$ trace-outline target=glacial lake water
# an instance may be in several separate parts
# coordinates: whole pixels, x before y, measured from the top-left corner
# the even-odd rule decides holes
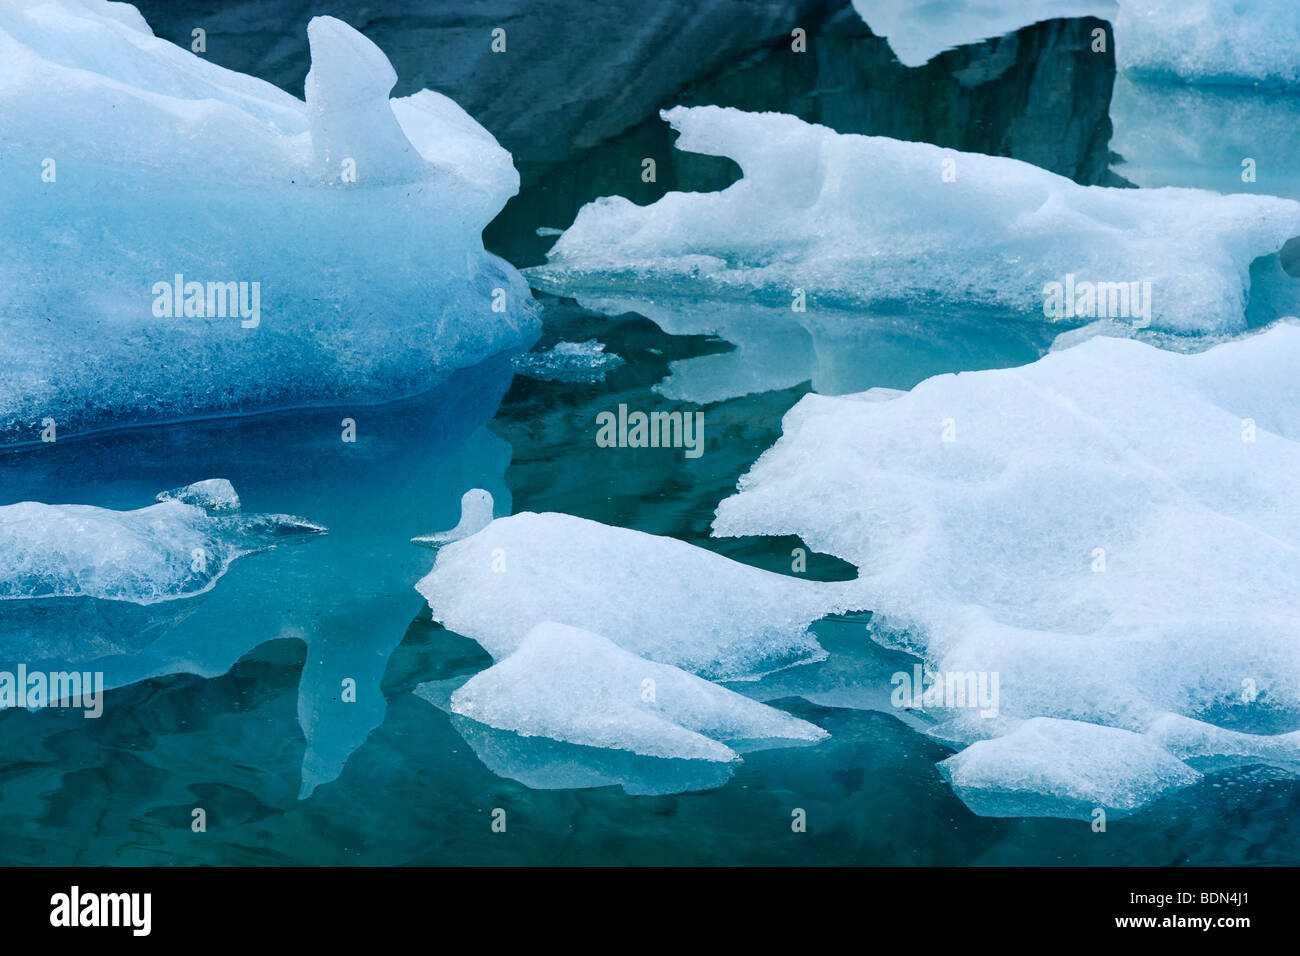
[[[954,795],[934,765],[952,750],[923,733],[924,720],[890,711],[888,676],[911,668],[912,658],[870,642],[865,617],[824,620],[814,628],[831,655],[831,662],[877,676],[822,707],[792,694],[773,702],[829,730],[830,739],[817,745],[751,752],[721,785],[692,793],[633,796],[620,787],[537,789],[493,772],[471,743],[499,768],[512,766],[491,741],[462,733],[448,715],[411,692],[422,682],[464,679],[491,663],[478,645],[431,622],[427,610],[418,613],[380,668],[386,713],[346,760],[339,777],[299,800],[299,774],[305,748],[297,701],[308,656],[300,639],[275,639],[250,647],[227,672],[205,678],[177,673],[109,691],[102,718],[86,721],[75,709],[0,713],[0,861],[45,864],[676,864],[1140,864],[1281,863],[1293,856],[1300,784],[1262,769],[1219,772],[1095,833],[1085,820],[979,818]],[[515,376],[486,428],[509,448],[503,474],[516,510],[555,510],[682,539],[773,571],[789,573],[796,539],[711,539],[707,533],[715,504],[778,434],[781,415],[809,388],[806,384],[709,403],[706,411],[705,454],[690,460],[678,449],[599,449],[594,442],[596,412],[626,402],[631,408],[689,408],[650,391],[675,364],[727,353],[730,346],[705,336],[669,336],[640,316],[605,317],[548,296],[541,350],[553,341],[599,340],[626,362],[597,383],[566,383]],[[119,434],[68,445],[100,472],[111,472],[124,440]],[[827,581],[852,577],[849,565],[814,552],[804,573]],[[412,574],[432,564],[432,552],[409,545]],[[870,373],[898,388],[910,384],[882,367]],[[206,833],[191,831],[193,808],[206,810]],[[490,827],[495,808],[507,809],[506,834]],[[134,446],[129,462],[133,476],[150,452]],[[806,812],[807,833],[791,831],[792,812]],[[802,667],[767,679],[798,684]],[[224,587],[253,569],[235,564]],[[278,560],[276,551],[245,562]],[[563,752],[544,756],[563,765]]]

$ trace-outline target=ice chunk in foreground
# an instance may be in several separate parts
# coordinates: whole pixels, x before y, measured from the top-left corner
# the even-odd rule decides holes
[[[1185,189],[1141,190],[1083,186],[1023,162],[878,137],[847,135],[790,116],[707,106],[666,110],[662,116],[682,133],[676,145],[683,150],[736,159],[745,177],[719,193],[671,193],[645,207],[615,196],[588,203],[550,252],[548,264],[526,270],[534,285],[559,294],[609,294],[635,282],[643,297],[686,296],[814,312],[823,305],[891,313],[903,302],[930,310],[999,309],[1032,321],[1077,325],[1102,317],[1187,332],[1241,329],[1252,260],[1278,251],[1300,228],[1300,203],[1266,196],[1225,196]]]
[[[557,513],[522,513],[493,521],[475,535],[441,547],[434,568],[416,587],[428,602],[435,620],[481,644],[497,661],[512,654],[529,631],[542,622],[553,621],[607,635],[617,645],[637,655],[713,679],[747,678],[825,655],[806,627],[814,620],[843,608],[848,595],[842,585],[803,581],[745,565],[681,541]]]
[[[0,600],[86,597],[145,604],[194,596],[211,588],[236,558],[271,547],[286,536],[321,533],[326,529],[303,519],[282,515],[214,515],[174,492],[175,497],[134,511],[119,511],[93,506],[69,504],[57,505],[28,501],[0,507]],[[227,480],[215,479],[199,484],[212,488],[233,490]],[[212,511],[228,511],[228,499],[223,497]]]
[[[1088,819],[1096,807],[1113,816],[1128,814],[1165,792],[1197,781],[1202,775],[1142,735],[1130,731],[1067,720],[1038,718],[1026,721],[1005,736],[977,742],[938,765],[962,800],[980,816],[1056,816]]]
[[[740,492],[720,504],[713,531],[718,535],[799,534],[811,547],[856,563],[876,639],[920,652],[935,673],[1000,675],[1000,712],[1009,718],[1056,717],[1144,732],[1169,713],[1265,738],[1300,727],[1300,646],[1294,636],[1300,612],[1300,510],[1300,392],[1293,383],[1300,352],[1300,326],[1284,324],[1191,356],[1164,351],[1133,341],[1098,337],[1022,368],[938,376],[901,395],[807,396],[785,416],[783,436],[740,481]],[[1259,759],[1286,765],[1284,740],[1253,740]],[[1217,737],[1205,734],[1197,754],[1213,755]],[[1221,737],[1219,744],[1238,754],[1242,741]]]
[[[623,750],[654,757],[729,762],[740,758],[724,741],[775,739],[812,742],[828,736],[820,728],[674,667],[643,659],[598,634],[546,621],[531,630],[512,654],[471,679],[451,695],[450,706],[455,713],[499,729],[593,747]]]
[[[317,17],[308,27],[313,63],[305,103],[264,82],[222,68],[151,35],[137,12],[118,3],[54,1],[0,5],[0,134],[6,165],[0,191],[0,444],[33,441],[51,419],[60,437],[111,426],[314,405],[382,402],[427,391],[455,369],[529,342],[538,328],[526,283],[511,266],[483,250],[481,231],[519,186],[509,153],[454,103],[430,90],[390,102],[394,72],[377,46],[338,20]]]

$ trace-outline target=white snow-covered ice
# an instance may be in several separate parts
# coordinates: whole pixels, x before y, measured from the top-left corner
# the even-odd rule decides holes
[[[629,652],[712,679],[752,678],[783,667],[826,656],[807,628],[812,621],[843,609],[850,596],[843,585],[810,582],[758,569],[675,539],[612,526],[562,513],[522,513],[494,520],[476,534],[441,547],[433,569],[417,585],[437,622],[480,643],[498,661],[513,653],[530,629],[550,620],[602,634]]]
[[[1018,160],[958,152],[927,144],[835,132],[788,115],[707,106],[666,110],[662,117],[681,133],[678,149],[735,159],[745,176],[727,189],[711,193],[670,193],[646,207],[614,195],[588,204],[553,247],[547,264],[526,270],[534,286],[562,294],[611,295],[634,283],[643,297],[689,296],[721,302],[751,302],[805,313],[836,306],[890,313],[904,301],[914,309],[969,311],[974,306],[1000,310],[1019,318],[1066,327],[1103,317],[1187,333],[1243,329],[1251,262],[1274,253],[1300,231],[1300,203],[1268,196],[1224,196],[1199,190],[1086,187]]]
[[[1125,73],[1216,85],[1273,86],[1300,87],[1300,6],[1289,0],[1120,0],[1120,11],[1114,27],[1116,63]]]
[[[814,549],[839,556],[860,567],[861,606],[873,610],[873,637],[916,652],[938,673],[998,673],[1003,719],[1050,717],[1145,733],[1173,715],[1205,724],[1187,754],[1252,753],[1271,763],[1293,767],[1300,716],[1300,647],[1295,638],[1300,557],[1300,396],[1293,379],[1300,357],[1300,326],[1284,323],[1190,356],[1133,341],[1099,336],[1020,368],[936,376],[903,393],[805,397],[783,419],[783,436],[741,480],[739,492],[719,505],[713,533],[721,535],[798,534]],[[988,733],[991,723],[954,719],[949,737],[967,742]]]

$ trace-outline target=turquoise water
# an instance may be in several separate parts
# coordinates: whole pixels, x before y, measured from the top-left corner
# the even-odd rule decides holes
[[[1279,863],[1294,860],[1300,841],[1293,821],[1300,808],[1300,783],[1258,770],[1222,771],[1094,834],[1086,821],[977,818],[953,795],[934,766],[952,751],[922,733],[924,722],[894,713],[815,705],[795,696],[777,697],[778,705],[827,729],[832,737],[819,745],[755,752],[717,789],[667,796],[629,796],[620,787],[540,791],[491,772],[445,713],[410,693],[419,682],[469,676],[491,663],[479,646],[432,623],[424,610],[379,668],[386,711],[333,780],[299,801],[299,775],[305,749],[298,700],[308,656],[300,639],[269,640],[249,649],[227,673],[209,677],[165,675],[110,692],[100,720],[61,710],[0,713],[0,862],[52,864],[600,864],[639,863],[830,864],[1068,864]],[[711,509],[777,434],[780,417],[807,385],[738,398],[707,406],[706,453],[690,461],[674,449],[616,450],[594,446],[594,412],[623,400],[637,407],[671,407],[649,389],[668,372],[668,362],[726,351],[726,344],[700,336],[669,336],[636,315],[609,319],[548,298],[542,348],[552,341],[597,337],[626,361],[602,382],[575,385],[515,377],[487,429],[510,448],[504,476],[516,510],[557,510],[691,541],[756,565],[787,573],[794,539],[709,539]],[[866,639],[866,618],[822,621],[814,627],[835,662],[886,675],[911,661]],[[852,576],[847,564],[813,553],[806,573],[827,580]],[[78,459],[106,461],[122,439],[112,435],[78,447]],[[431,565],[430,552],[410,547],[413,574]],[[192,808],[207,810],[207,832],[191,831]],[[793,810],[806,811],[807,833],[791,832]],[[491,830],[493,809],[506,809],[506,833]],[[768,679],[799,682],[798,670]]]

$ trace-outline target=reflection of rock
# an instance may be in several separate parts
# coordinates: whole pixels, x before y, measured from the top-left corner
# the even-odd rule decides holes
[[[519,162],[557,162],[623,131],[642,117],[652,115],[683,82],[710,73],[771,41],[785,41],[793,27],[814,22],[822,0],[785,0],[777,5],[741,0],[685,0],[648,5],[640,0],[559,0],[494,0],[467,5],[463,0],[389,0],[379,5],[363,0],[338,0],[323,10],[318,0],[236,0],[217,12],[205,0],[140,0],[137,5],[157,34],[189,49],[194,27],[207,29],[207,58],[225,66],[262,77],[301,97],[307,65],[305,28],[312,15],[327,12],[348,22],[386,52],[401,80],[393,95],[403,96],[428,87],[451,97],[491,130]],[[493,29],[505,29],[505,53],[492,52]]]
[[[728,160],[678,154],[657,115],[662,106],[711,104],[790,113],[844,132],[869,133],[1018,158],[1088,184],[1117,182],[1107,168],[1113,54],[1091,52],[1091,32],[1101,20],[1048,20],[1011,35],[944,53],[919,69],[905,68],[844,0],[792,0],[785,8],[734,1],[593,4],[584,0],[544,4],[507,0],[467,18],[460,2],[397,0],[378,17],[372,5],[346,0],[330,9],[386,50],[401,79],[396,96],[426,87],[451,96],[512,152],[523,182],[521,191],[484,233],[487,246],[519,265],[541,262],[550,239],[534,235],[536,227],[567,227],[582,204],[602,195],[623,195],[639,203],[652,202],[671,189],[710,190],[727,186],[738,173]],[[208,29],[208,58],[270,80],[299,95],[306,63],[304,26],[316,7],[307,0],[236,3],[214,16],[194,0],[144,0],[139,6],[158,33],[188,47],[194,26]],[[492,54],[490,31],[498,25],[507,30],[507,53]],[[793,52],[789,33],[798,26],[807,32],[807,52]],[[642,181],[644,158],[657,161],[654,182]]]
[[[201,474],[228,476],[249,511],[305,513],[330,529],[307,547],[280,548],[235,562],[215,588],[195,597],[142,607],[84,597],[0,602],[0,654],[36,669],[103,671],[107,689],[170,673],[222,674],[247,650],[275,638],[299,638],[309,647],[299,691],[298,716],[306,738],[302,783],[304,793],[335,778],[350,754],[382,719],[387,705],[378,688],[388,658],[422,605],[412,586],[428,568],[428,554],[408,543],[412,531],[455,524],[466,487],[486,487],[508,508],[510,499],[502,480],[511,449],[481,426],[492,416],[510,380],[508,356],[460,372],[434,392],[401,403],[288,413],[136,430],[0,454],[0,486],[8,499],[80,500],[119,510]],[[356,442],[341,441],[341,419],[355,420]]]

